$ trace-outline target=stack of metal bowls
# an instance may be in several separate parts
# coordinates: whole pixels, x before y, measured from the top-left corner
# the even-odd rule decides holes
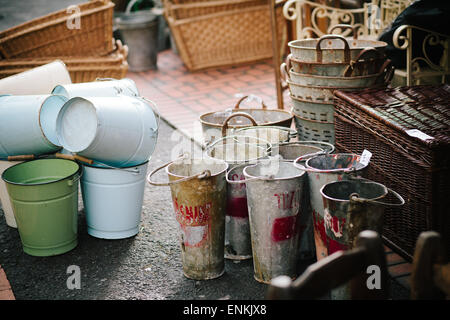
[[[393,73],[392,62],[386,58],[383,51],[387,44],[380,41],[346,38],[340,35],[333,35],[329,34],[317,39],[294,40],[288,43],[291,52],[286,62],[281,65],[281,70],[288,85],[292,102],[292,109],[300,141],[308,140],[335,143],[334,124],[334,107],[333,103],[335,90],[355,91],[369,88],[386,86],[391,80]]]

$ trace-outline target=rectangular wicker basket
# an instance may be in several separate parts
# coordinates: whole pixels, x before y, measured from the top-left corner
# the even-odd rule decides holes
[[[116,41],[116,50],[107,56],[67,57],[58,57],[58,59],[64,62],[68,70],[73,83],[88,82],[96,80],[98,78],[110,78],[119,79],[124,78],[128,70],[127,56],[128,52],[127,46],[122,46],[121,41]],[[6,77],[52,62],[56,58],[25,58],[23,59],[8,59],[0,60],[0,79]]]
[[[272,42],[270,13],[267,0],[260,1],[246,0],[213,1],[175,5],[169,0],[165,2],[164,12],[182,60],[187,68],[191,71],[221,66],[229,66],[266,59],[272,57]],[[285,23],[280,11],[279,23]],[[278,28],[283,31],[286,28]]]
[[[3,58],[46,57],[92,55],[105,55],[113,50],[112,36],[113,30],[113,13],[114,3],[108,0],[96,0],[78,5],[74,11],[68,10],[61,10],[27,22],[0,32],[0,53]],[[79,28],[68,27],[77,21],[75,16],[79,11]]]
[[[368,172],[369,179],[379,182],[396,191],[405,198],[406,204],[400,208],[386,208],[385,213],[383,236],[389,246],[411,261],[418,235],[423,231],[432,230],[440,232],[447,247],[447,256],[450,257],[450,85],[442,86],[423,86],[405,87],[382,90],[368,90],[361,93],[335,91],[335,143],[338,151],[360,153],[366,148],[373,153]]]

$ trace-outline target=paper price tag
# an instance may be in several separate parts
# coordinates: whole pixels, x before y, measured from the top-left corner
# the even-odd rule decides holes
[[[360,163],[366,166],[368,165],[372,156],[372,153],[369,151],[365,149],[362,154],[360,158]]]
[[[434,138],[421,131],[417,129],[413,129],[405,131],[409,136],[415,137],[420,139],[423,141],[429,140]]]

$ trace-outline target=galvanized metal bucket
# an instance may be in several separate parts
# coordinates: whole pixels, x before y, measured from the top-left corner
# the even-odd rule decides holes
[[[86,217],[87,227],[88,234],[96,238],[109,239],[121,239],[131,237],[138,234],[141,217],[148,161],[139,165],[124,168],[116,169],[95,166],[84,164],[83,169],[84,173],[81,179],[81,188]]]
[[[271,160],[261,161],[257,164],[245,167],[244,172],[247,193],[253,255],[254,277],[257,281],[264,283],[270,283],[271,279],[280,275],[286,275],[293,278],[297,277],[297,268],[300,257],[300,235],[304,231],[300,229],[300,217],[304,213],[300,211],[305,171],[298,169],[290,161]]]
[[[247,127],[252,125],[267,126],[280,126],[289,128],[291,126],[293,117],[288,111],[276,109],[269,109],[261,100],[261,109],[253,108],[243,108],[240,106],[242,102],[250,97],[244,96],[239,100],[234,108],[222,111],[209,112],[201,115],[200,118],[204,139],[206,144],[212,143],[212,142],[221,137],[233,134],[235,129]],[[225,132],[223,134],[223,127],[226,126]],[[233,115],[239,113],[239,117]]]
[[[296,98],[291,95],[292,107],[291,112],[295,115],[293,116],[298,116],[304,119],[321,122],[330,123],[334,123],[334,107],[333,103],[327,102],[329,103],[307,101],[297,98]]]
[[[191,159],[185,157],[168,163],[154,170],[149,174],[147,179],[150,184],[158,186],[170,186],[176,219],[179,223],[181,234],[180,240],[181,248],[181,256],[184,275],[188,278],[198,280],[205,280],[217,278],[224,273],[224,244],[225,222],[227,187],[225,176],[228,165],[225,161],[210,159]],[[151,180],[152,176],[164,166],[169,177],[169,182],[161,183]]]
[[[324,142],[329,143],[334,145],[335,141],[335,129],[334,122],[330,122],[318,121],[304,118],[298,115],[294,114],[294,118],[296,127],[298,132],[298,139],[301,141],[313,141]]]
[[[310,260],[315,259],[316,253],[314,241],[314,237],[309,189],[309,183],[308,179],[304,179],[304,184],[300,212],[303,212],[300,216],[300,229],[303,230],[300,237],[300,259],[305,260]],[[293,161],[297,159],[302,165],[309,158],[322,154],[329,154],[334,152],[335,148],[334,146],[328,143],[311,141],[303,141],[299,142],[292,142],[278,145],[272,148],[278,148],[278,152],[274,154],[279,154],[282,158],[289,161]]]
[[[120,95],[134,96],[137,97],[140,95],[135,83],[133,80],[126,78],[121,80],[111,79],[98,79],[92,82],[58,85],[52,90],[52,93],[62,95],[68,98],[81,97],[112,97]]]
[[[0,201],[7,225],[14,228],[17,228],[17,224],[15,219],[13,210],[8,192],[5,183],[1,178],[0,183]],[[0,160],[0,177],[5,170],[12,166],[22,162],[23,161],[8,161]]]
[[[123,167],[139,165],[148,160],[155,149],[158,133],[158,122],[148,100],[125,96],[116,97],[76,97],[69,100],[63,107],[58,116],[56,129],[59,141],[66,150],[97,161],[116,167]]]
[[[78,184],[81,174],[81,168],[76,162],[62,159],[39,159],[14,165],[3,172],[2,177],[6,184],[13,208],[24,252],[34,256],[48,256],[62,254],[75,248],[78,242],[77,238],[78,194]]]
[[[19,155],[27,155],[29,154],[38,155],[55,152],[62,147],[55,133],[56,121],[58,113],[68,99],[58,95],[39,95],[19,96],[5,95],[0,97],[0,157],[5,157]]]
[[[363,179],[352,179],[347,181],[340,181],[328,183],[321,188],[320,192],[323,197],[325,229],[327,250],[329,255],[341,250],[346,250],[354,248],[357,235],[364,230],[372,230],[381,234],[383,225],[383,215],[385,206],[402,206],[405,202],[403,198],[393,190],[387,188],[383,185],[378,183]],[[339,287],[331,291],[331,298],[336,300],[351,299],[351,294],[350,287],[348,284]],[[398,198],[399,203],[390,203],[382,202],[385,198],[389,191]]]
[[[360,162],[361,156],[356,154],[351,154],[339,153],[337,154],[329,154],[321,155],[311,158],[306,161],[305,166],[299,164],[300,158],[294,161],[294,165],[300,169],[306,170],[308,173],[309,188],[314,230],[314,235],[316,250],[316,254],[317,260],[320,260],[328,255],[327,241],[326,239],[324,213],[324,205],[320,190],[325,184],[336,181],[348,180],[351,174],[355,176],[364,174],[364,170],[368,164],[364,164]]]
[[[253,163],[268,156],[272,145],[267,141],[260,138],[234,135],[226,137],[218,140],[206,149],[206,155],[211,158],[223,160],[227,162],[230,168],[227,174],[227,200],[225,234],[225,258],[236,260],[243,260],[252,258],[251,240],[246,191],[245,183],[230,183],[230,181],[236,182],[244,179],[243,170],[246,165]]]

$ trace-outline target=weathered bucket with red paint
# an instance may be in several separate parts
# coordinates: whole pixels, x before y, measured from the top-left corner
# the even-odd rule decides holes
[[[337,154],[329,154],[321,155],[308,159],[305,164],[306,168],[302,165],[298,163],[301,159],[294,160],[294,165],[308,172],[308,176],[310,195],[310,199],[313,222],[314,230],[314,236],[316,251],[316,259],[320,260],[328,255],[328,252],[325,229],[324,210],[324,205],[320,190],[327,183],[344,180],[348,180],[350,174],[355,175],[363,175],[364,171],[368,164],[360,162],[361,156],[356,154],[351,154],[339,153]]]
[[[225,259],[241,260],[250,259],[252,255],[250,228],[248,213],[246,190],[245,183],[239,182],[244,179],[243,170],[245,166],[254,163],[258,160],[268,156],[272,145],[267,141],[259,138],[235,135],[231,135],[215,141],[206,151],[206,155],[211,158],[223,160],[227,162],[230,168],[226,178],[228,182],[227,191],[227,209],[225,231]],[[230,183],[230,181],[238,181],[238,183]]]
[[[385,206],[402,206],[405,202],[399,194],[379,183],[363,179],[352,179],[345,181],[338,181],[326,184],[320,190],[323,199],[324,209],[324,220],[327,250],[329,255],[341,250],[346,250],[354,248],[357,235],[364,230],[372,230],[381,234],[383,225],[383,215]],[[349,299],[351,298],[349,285],[344,285],[331,291],[331,298],[336,300]],[[388,203],[384,202],[388,193],[392,193],[399,201],[399,203]]]
[[[147,179],[150,184],[158,186],[170,186],[176,219],[180,227],[181,257],[184,275],[188,278],[198,280],[205,280],[217,278],[224,273],[224,242],[227,187],[225,176],[228,165],[225,161],[210,159],[191,159],[183,157],[154,170],[149,174]],[[152,181],[151,177],[165,166],[170,182],[162,183]]]
[[[270,283],[271,279],[280,275],[286,275],[294,278],[298,277],[297,270],[300,254],[300,237],[302,230],[300,229],[301,201],[305,176],[305,171],[296,168],[292,162],[275,159],[261,160],[256,164],[244,168],[244,174],[247,191],[254,269],[254,278],[258,281],[264,283]]]

